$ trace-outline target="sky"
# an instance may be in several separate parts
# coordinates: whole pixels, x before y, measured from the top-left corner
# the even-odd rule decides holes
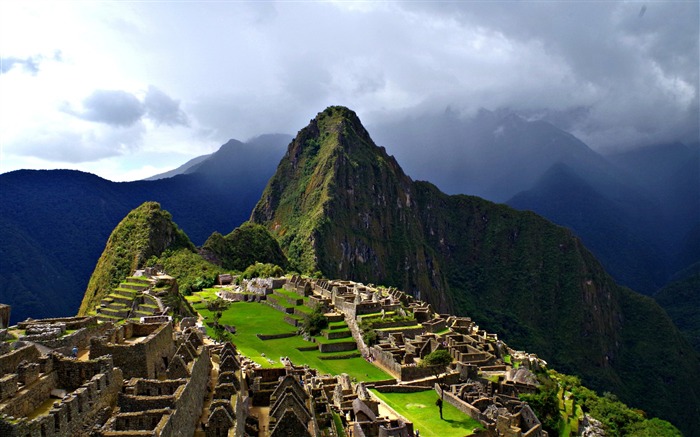
[[[365,126],[450,109],[466,119],[482,108],[492,110],[507,108],[533,117],[546,113],[595,150],[605,152],[676,141],[698,142],[698,114],[700,15],[698,1],[636,2],[592,1],[392,1],[388,2],[154,1],[13,1],[0,2],[0,173],[21,169],[79,169],[114,181],[135,180],[175,168],[193,157],[213,152],[230,138],[245,140],[264,133],[294,134],[328,105],[345,105],[357,112]]]

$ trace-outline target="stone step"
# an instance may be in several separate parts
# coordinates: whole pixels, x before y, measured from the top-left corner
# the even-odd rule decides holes
[[[121,283],[119,288],[137,291],[141,292],[146,290],[150,288],[149,285],[142,284],[128,283]]]
[[[111,316],[102,314],[97,314],[96,318],[97,318],[98,321],[107,322],[115,322],[123,319],[115,316]]]
[[[141,277],[135,277],[131,276],[133,277],[128,277],[125,282],[139,284],[143,284],[147,286],[151,285],[153,282],[152,280],[147,278]]]
[[[133,296],[128,296],[116,294],[111,294],[110,297],[112,301],[110,302],[104,302],[107,303],[117,303],[122,304],[130,307],[133,301]]]
[[[112,294],[130,297],[135,297],[139,292],[134,290],[122,288],[123,283],[119,285],[121,286],[113,290]]]
[[[119,308],[108,307],[104,308],[101,308],[99,314],[104,315],[122,318],[122,319],[127,317],[130,310],[127,308]]]
[[[329,340],[337,339],[342,338],[347,338],[352,336],[351,332],[348,328],[348,330],[324,330],[323,333],[324,337]]]

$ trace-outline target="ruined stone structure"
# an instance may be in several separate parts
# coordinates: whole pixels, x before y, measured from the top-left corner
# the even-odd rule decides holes
[[[10,365],[9,360],[5,360],[2,379],[0,379],[0,435],[11,437],[16,436],[77,436],[88,435],[94,425],[102,422],[114,404],[122,385],[122,371],[115,367],[110,357],[106,357],[85,361],[79,361],[54,353],[41,356],[33,345],[16,350],[12,354],[21,355],[22,360],[15,366]]]
[[[176,341],[179,347],[167,370],[166,379],[140,378],[136,377],[129,379],[119,396],[117,404],[119,412],[113,415],[101,429],[99,435],[105,437],[125,436],[125,431],[135,431],[134,435],[145,435],[137,432],[145,432],[154,436],[192,436],[198,425],[209,383],[212,366],[208,347],[204,347],[201,335],[196,330],[186,331]]]
[[[25,321],[13,328],[14,332],[22,332],[38,342],[18,342],[0,357],[0,436],[60,437],[77,436],[131,437],[142,436],[174,436],[191,437],[199,427],[222,430],[220,408],[228,409],[227,414],[232,415],[231,400],[222,394],[234,392],[239,385],[235,371],[240,368],[235,349],[232,345],[215,347],[205,345],[201,332],[193,327],[175,331],[171,322],[144,324],[132,322],[117,326],[110,322],[96,323],[95,317],[34,320]],[[53,351],[43,354],[37,349],[50,350],[46,345],[55,340],[47,335],[64,334],[66,329],[95,334],[84,344],[88,351],[81,351],[80,357],[69,356]],[[219,364],[219,378],[215,392],[221,399],[212,399],[210,389],[213,364],[210,349],[216,351]],[[207,398],[214,414],[210,415],[212,423],[200,422]],[[225,430],[233,426],[232,418]],[[235,388],[226,390],[227,385]],[[47,333],[46,339],[40,333]]]
[[[390,416],[380,414],[381,401],[366,389],[373,386],[380,391],[415,391],[434,390],[448,402],[486,427],[485,436],[546,437],[541,424],[529,406],[519,400],[518,394],[536,392],[538,382],[532,372],[547,365],[534,355],[512,350],[494,334],[483,331],[469,318],[437,314],[428,305],[400,291],[345,281],[312,280],[295,276],[289,279],[257,279],[238,286],[222,287],[219,297],[262,302],[285,313],[285,320],[296,326],[309,311],[300,311],[297,306],[321,307],[331,322],[346,322],[348,329],[328,329],[322,334],[333,343],[317,341],[320,352],[352,351],[347,356],[362,356],[389,372],[395,379],[374,384],[353,383],[347,375],[320,375],[312,368],[295,366],[289,359],[282,359],[283,368],[265,368],[239,355],[232,343],[218,344],[206,340],[197,319],[189,316],[176,324],[160,307],[162,302],[148,304],[152,315],[140,315],[141,323],[132,318],[117,324],[108,316],[28,320],[8,329],[0,329],[0,435],[41,437],[52,436],[136,437],[154,436],[313,436],[338,434],[338,425],[356,437],[414,437],[413,424],[394,411]],[[447,350],[454,360],[436,382],[435,370],[420,365],[425,356],[439,349]],[[364,343],[362,328],[375,330],[377,342],[371,346]],[[144,290],[133,290],[131,315],[138,309]],[[146,287],[147,273],[130,279],[135,287]],[[9,308],[0,305],[0,323],[9,312]],[[112,294],[110,305],[120,307],[120,297]],[[280,287],[297,294],[279,292]]]
[[[123,369],[125,378],[139,377],[150,378],[157,378],[165,375],[175,350],[175,343],[173,343],[173,328],[172,323],[158,324],[143,324],[131,322],[122,325],[116,326],[103,337],[93,337],[90,342],[90,358],[106,355],[111,355],[116,365]]]
[[[9,327],[10,319],[11,307],[8,305],[4,304],[0,304],[0,329],[4,329],[8,327]]]

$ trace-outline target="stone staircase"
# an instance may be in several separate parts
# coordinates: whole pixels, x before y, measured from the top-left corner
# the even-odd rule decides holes
[[[129,277],[108,295],[102,299],[97,309],[95,314],[98,320],[116,322],[121,320],[130,319],[138,320],[142,317],[159,314],[161,305],[155,297],[143,293],[149,290],[153,284],[151,280],[143,277]]]

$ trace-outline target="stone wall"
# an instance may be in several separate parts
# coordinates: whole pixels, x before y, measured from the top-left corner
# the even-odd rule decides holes
[[[433,389],[428,387],[422,386],[398,385],[381,385],[374,388],[381,393],[414,393],[428,391]]]
[[[61,337],[40,342],[41,344],[67,356],[71,355],[73,347],[77,347],[80,349],[87,349],[90,344],[90,339],[97,336],[102,336],[114,327],[111,322],[104,322],[106,323],[91,325],[81,328],[75,332]]]
[[[350,342],[325,343],[319,343],[319,351],[322,353],[341,352],[345,351],[349,351],[357,349],[357,346],[354,341]]]
[[[116,343],[111,343],[102,338],[91,338],[90,358],[109,354],[113,356],[115,365],[123,369],[125,378],[139,377],[153,379],[166,374],[166,360],[169,361],[174,352],[173,332],[172,323],[162,324],[125,324],[124,338],[129,339],[146,335],[148,336],[139,342],[131,344],[122,342]],[[121,330],[117,329],[116,340],[122,338]]]
[[[55,373],[51,373],[42,375],[28,387],[19,387],[22,389],[15,393],[13,397],[0,407],[0,414],[18,417],[23,417],[30,414],[45,401],[50,398],[50,391],[58,387],[59,382]]]
[[[263,301],[263,303],[281,312],[288,314],[293,314],[294,312],[294,308],[290,307],[286,307],[277,302],[276,300],[272,299],[267,299]]]
[[[294,331],[290,333],[270,334],[256,334],[257,337],[261,340],[270,340],[275,339],[288,338],[293,337],[297,335]]]
[[[110,368],[104,373],[97,374],[69,394],[62,400],[57,400],[47,414],[43,414],[32,420],[25,418],[10,422],[0,419],[0,434],[4,437],[24,437],[28,436],[37,437],[87,437],[94,425],[102,423],[104,419],[104,410],[115,404],[117,395],[121,389],[123,379],[121,370],[117,368]],[[45,400],[50,397],[47,393]]]
[[[411,328],[393,331],[383,331],[379,330],[377,331],[379,338],[383,339],[387,339],[391,334],[396,333],[401,333],[404,338],[413,338],[418,335],[421,335],[425,333],[425,329],[421,327]]]
[[[15,374],[4,374],[0,379],[0,402],[2,402],[6,399],[12,396],[17,392],[19,387],[18,382],[18,376]]]
[[[431,369],[415,366],[410,366],[402,365],[400,369],[400,381],[409,381],[435,376]]]
[[[97,318],[93,316],[89,316],[85,317],[76,317],[54,318],[35,320],[30,319],[17,324],[18,329],[22,329],[25,330],[31,326],[36,325],[64,324],[67,330],[75,330],[90,326],[97,325]]]
[[[478,409],[466,402],[460,399],[449,391],[444,391],[444,400],[446,401],[468,416],[478,421],[483,422],[485,418]],[[436,383],[435,389],[439,397],[442,391]]]
[[[108,374],[113,366],[113,360],[109,357],[101,357],[86,361],[80,361],[63,357],[57,354],[51,356],[53,363],[53,371],[55,371],[61,388],[71,391],[82,385],[85,381],[90,380],[93,376],[101,373]]]
[[[7,354],[0,356],[0,375],[3,375],[15,372],[20,362],[24,361],[33,362],[37,361],[40,353],[34,345],[26,345]]]
[[[189,379],[167,380],[148,380],[132,379],[130,386],[125,389],[125,393],[120,393],[118,403],[122,413],[118,415],[105,426],[104,436],[123,436],[122,431],[130,431],[130,435],[154,435],[188,437],[194,435],[203,407],[209,383],[209,379],[212,366],[208,348],[200,347],[196,356],[191,364],[190,375]],[[155,421],[152,416],[152,411],[167,411],[166,421]],[[134,431],[143,431],[145,434],[135,434]],[[154,393],[162,393],[159,395],[151,395]]]
[[[369,355],[369,349],[365,343],[362,337],[361,331],[358,326],[355,318],[349,317],[345,317],[346,323],[351,332],[352,336],[356,343],[358,349],[362,355]]]
[[[11,307],[8,305],[4,304],[0,304],[0,329],[2,329],[6,328],[10,326],[10,319]]]
[[[172,436],[177,437],[191,437],[194,433],[203,408],[204,400],[209,384],[209,379],[212,366],[208,348],[201,347],[201,352],[192,365],[190,379],[180,394],[177,398],[176,410],[172,415],[169,423],[172,427]]]
[[[376,346],[370,347],[370,354],[393,376],[398,379],[402,378],[401,377],[401,367],[400,363],[396,362],[392,353],[388,351],[385,351],[380,348]]]

